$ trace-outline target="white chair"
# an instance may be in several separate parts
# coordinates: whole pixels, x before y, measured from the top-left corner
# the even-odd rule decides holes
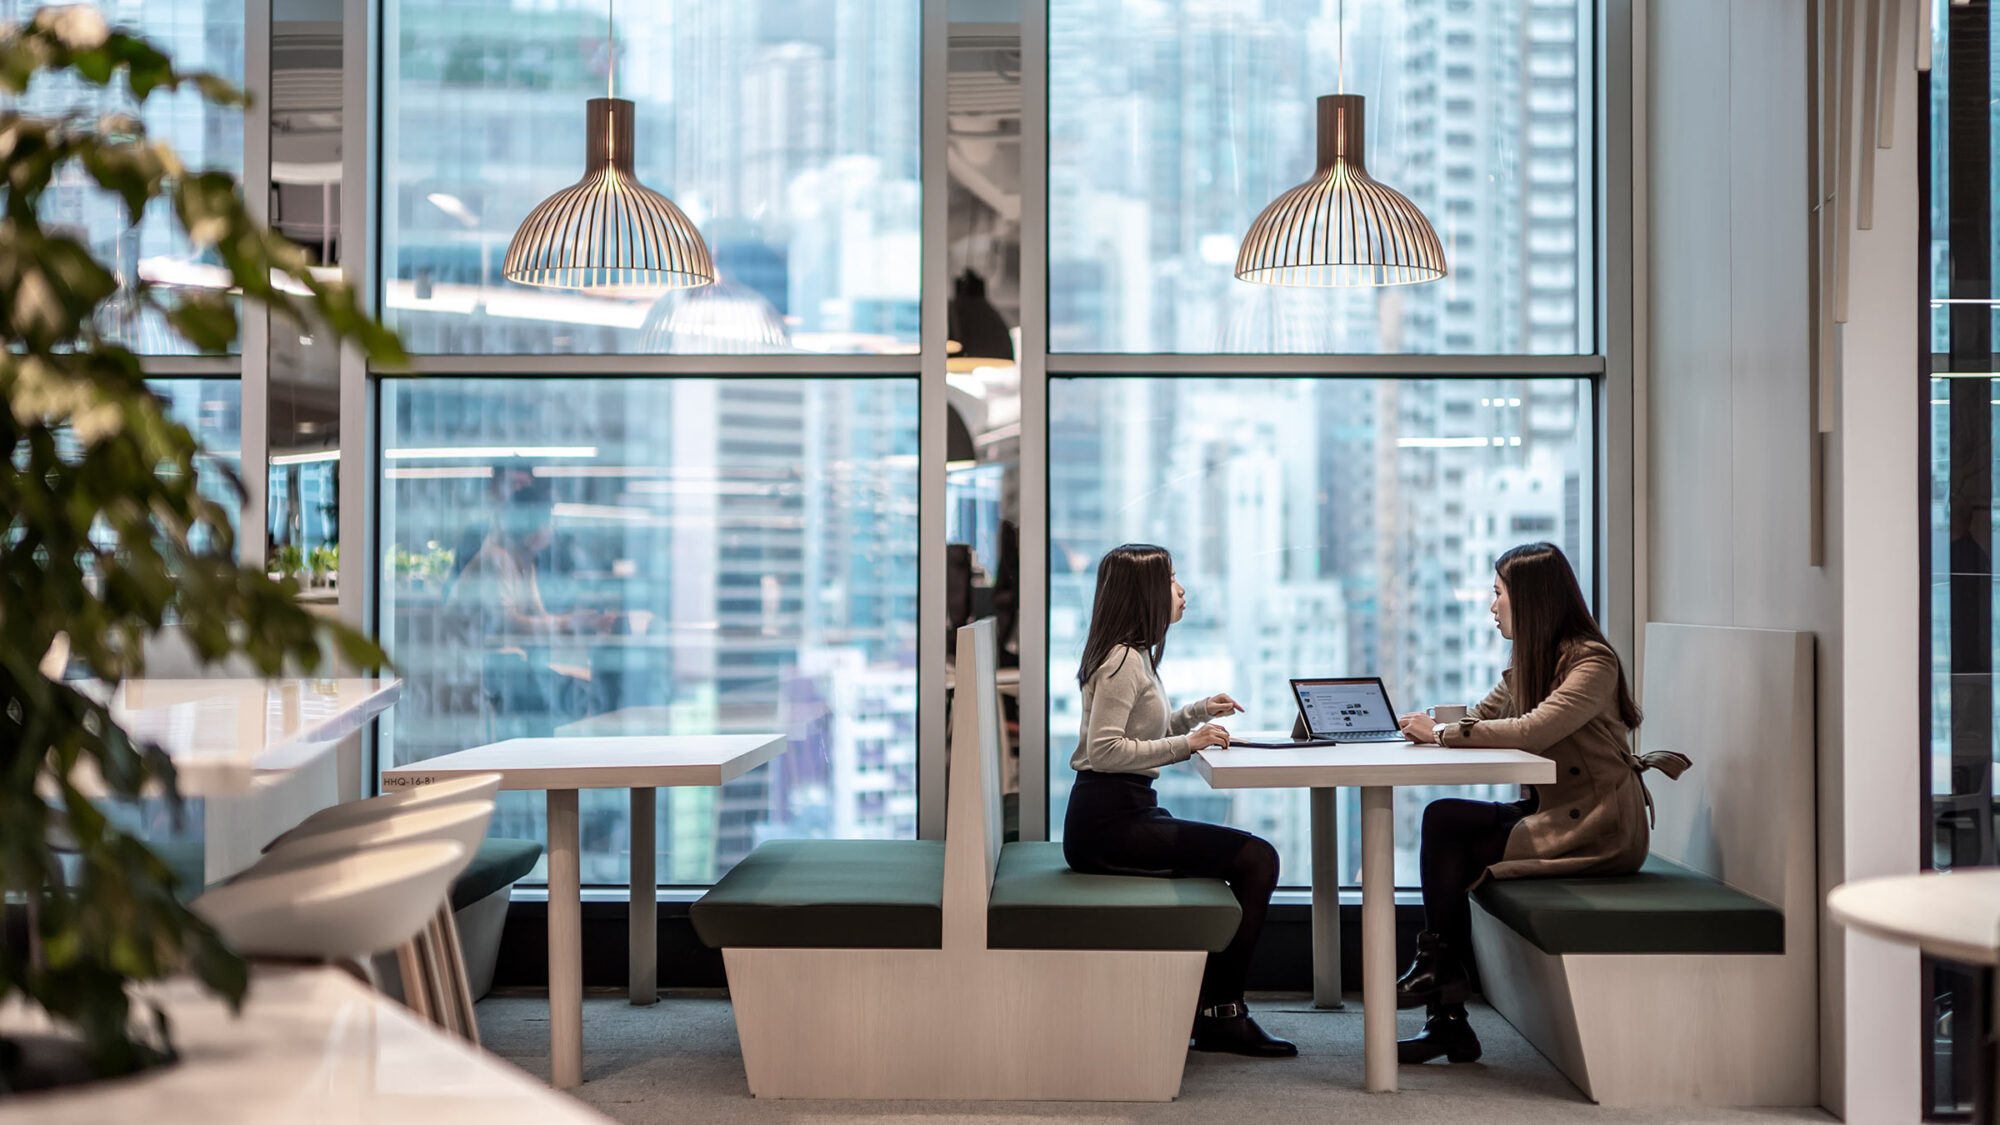
[[[435,840],[334,857],[280,872],[240,880],[209,891],[192,902],[193,911],[213,925],[228,944],[249,957],[343,961],[360,958],[407,942],[428,924],[438,900],[470,856],[462,844]]]
[[[318,810],[265,846],[266,853],[299,837],[358,825],[398,812],[471,800],[492,800],[499,790],[501,775],[494,773],[445,779],[435,783],[386,793],[374,797],[337,804]]]
[[[491,817],[494,803],[475,787],[449,802],[386,804],[366,802],[373,814],[344,825],[329,817],[321,830],[289,833],[239,878],[263,878],[298,869],[338,856],[367,854],[383,848],[435,841],[451,842],[465,849],[468,860],[476,853]],[[477,1045],[479,1039],[472,997],[451,906],[448,882],[440,894],[432,919],[419,934],[395,947],[396,966],[404,1001],[416,1014]]]

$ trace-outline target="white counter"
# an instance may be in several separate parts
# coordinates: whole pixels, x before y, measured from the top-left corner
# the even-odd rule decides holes
[[[174,761],[182,794],[193,796],[247,792],[254,787],[260,774],[293,770],[325,753],[391,705],[401,695],[402,681],[393,678],[183,679],[138,679],[124,681],[108,700],[113,717],[134,739],[158,743]]]
[[[609,1120],[507,1063],[416,1020],[407,1010],[332,968],[258,970],[241,1019],[189,981],[172,982],[162,990],[182,1060],[138,1077],[69,1090],[0,1099],[0,1122],[70,1125],[139,1121],[151,1125],[222,1125],[226,1123],[480,1125],[594,1125]],[[28,1014],[17,1008],[0,1018],[0,1025],[18,1031]]]

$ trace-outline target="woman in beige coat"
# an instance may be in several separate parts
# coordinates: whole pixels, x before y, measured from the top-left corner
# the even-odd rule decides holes
[[[1650,755],[1644,763],[1629,750],[1629,736],[1642,720],[1617,657],[1594,621],[1569,563],[1554,544],[1538,543],[1509,550],[1497,560],[1492,613],[1502,636],[1513,642],[1511,661],[1499,685],[1460,722],[1439,725],[1422,712],[1401,717],[1400,726],[1410,739],[1450,747],[1512,747],[1549,757],[1557,765],[1554,784],[1524,787],[1525,798],[1512,804],[1441,798],[1425,808],[1419,855],[1427,929],[1418,935],[1416,960],[1398,983],[1399,1007],[1427,1006],[1429,1017],[1422,1035],[1399,1044],[1402,1062],[1419,1063],[1442,1057],[1465,1063],[1479,1058],[1480,1045],[1464,1015],[1471,947],[1469,891],[1482,880],[1538,876],[1618,875],[1636,871],[1648,855],[1647,797],[1639,772],[1654,767],[1676,777],[1687,764],[1680,755]]]

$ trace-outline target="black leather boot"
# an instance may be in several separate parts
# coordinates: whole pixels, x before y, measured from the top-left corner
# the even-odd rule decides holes
[[[1469,994],[1469,978],[1460,953],[1434,933],[1423,930],[1416,937],[1416,954],[1410,967],[1397,982],[1397,1001],[1399,1009],[1409,1009],[1432,1004],[1462,1004]]]
[[[1418,1036],[1398,1041],[1398,1057],[1401,1064],[1421,1064],[1443,1057],[1454,1063],[1469,1063],[1481,1058],[1481,1044],[1470,1026],[1463,1004],[1432,1005],[1424,1029]]]
[[[1254,1057],[1295,1057],[1298,1051],[1293,1043],[1270,1036],[1249,1015],[1247,1005],[1241,1000],[1200,1009],[1194,1021],[1191,1035],[1193,1050],[1230,1053]]]

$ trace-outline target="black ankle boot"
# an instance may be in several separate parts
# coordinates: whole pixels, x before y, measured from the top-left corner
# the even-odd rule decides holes
[[[1399,1009],[1408,1009],[1431,1004],[1462,1004],[1469,992],[1469,976],[1464,967],[1461,953],[1433,932],[1423,931],[1416,936],[1416,954],[1410,967],[1397,982],[1397,1001]]]
[[[1421,1064],[1443,1057],[1454,1063],[1469,1063],[1481,1058],[1481,1044],[1470,1025],[1462,1003],[1431,1007],[1424,1029],[1418,1036],[1398,1041],[1398,1057],[1401,1064]]]
[[[1270,1036],[1251,1018],[1246,1004],[1241,1000],[1200,1009],[1194,1021],[1191,1035],[1193,1050],[1223,1052],[1255,1057],[1293,1057],[1298,1053],[1295,1044]]]

